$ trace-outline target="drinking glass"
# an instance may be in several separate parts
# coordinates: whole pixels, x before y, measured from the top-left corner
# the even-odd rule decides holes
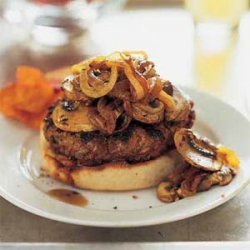
[[[243,13],[247,10],[248,6],[248,0],[185,0],[186,7],[191,13],[193,17],[196,24],[215,24],[225,26],[229,28],[235,28],[239,25],[240,19]]]
[[[17,23],[22,28],[27,30],[31,35],[33,39],[44,45],[59,46],[65,45],[76,38],[82,36],[90,28],[92,23],[98,17],[105,13],[109,13],[122,7],[126,0],[10,0],[0,0],[1,10],[2,16],[11,23]]]

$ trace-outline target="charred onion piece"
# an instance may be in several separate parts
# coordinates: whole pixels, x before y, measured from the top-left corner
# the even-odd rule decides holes
[[[94,109],[89,112],[88,117],[92,125],[96,127],[97,129],[98,130],[105,134],[112,134],[115,128],[115,124],[113,119],[112,119],[109,124],[106,119],[105,120],[103,116],[99,115],[101,114],[96,110],[98,109]]]
[[[131,103],[132,111],[132,115],[134,119],[148,124],[158,123],[161,122],[164,118],[164,107],[163,103],[156,99],[151,102],[146,103],[140,102]]]
[[[132,118],[128,116],[124,113],[122,113],[118,118],[116,121],[116,125],[115,132],[120,132],[126,129],[129,125],[132,119]]]
[[[130,91],[130,85],[128,79],[117,82],[111,92],[108,93],[108,96],[122,100],[126,100],[128,101],[132,99],[132,97]]]
[[[52,117],[54,123],[56,127],[60,129],[65,131],[76,132],[84,131],[87,132],[97,130],[92,124],[88,118],[88,112],[92,109],[83,105],[79,105],[76,109],[72,111],[68,111],[63,108],[62,104],[58,104],[55,108],[53,112]]]
[[[100,98],[97,103],[97,108],[98,112],[104,117],[108,117],[111,112],[116,119],[117,119],[122,112],[123,110],[120,102],[116,101],[118,100],[111,99],[106,96],[101,98]]]
[[[143,61],[142,61],[139,66],[139,72],[143,74],[143,76],[147,79],[149,79],[155,76],[156,74],[156,70],[154,68],[154,63],[150,61],[145,61],[147,60]]]
[[[134,98],[137,100],[140,100],[144,98],[147,92],[147,86],[148,84],[145,78],[137,73],[135,71],[133,67],[127,63],[125,63],[124,66],[124,71],[129,81],[132,86],[133,91],[132,94],[134,94]]]
[[[80,74],[80,86],[83,93],[89,97],[96,98],[102,97],[110,92],[114,86],[116,82],[118,75],[117,67],[114,65],[111,66],[111,70],[110,77],[108,82],[106,82],[100,79],[95,79],[98,77],[93,78],[93,74],[92,77],[89,77],[89,71],[91,71],[90,65],[86,65],[86,66],[82,68],[82,70]]]
[[[97,104],[97,108],[92,110],[89,114],[89,119],[90,121],[97,129],[106,134],[111,134],[115,131],[116,127],[116,122],[119,116],[122,114],[123,110],[121,105],[116,101],[107,97],[103,97],[99,99]]]
[[[203,169],[207,171],[217,171],[221,169],[223,165],[222,162],[217,160],[217,156],[216,154],[217,148],[205,139],[199,138],[190,130],[188,129],[183,128],[178,130],[177,130],[174,136],[174,139],[175,145],[178,151],[187,162],[193,166]]]
[[[194,195],[197,191],[197,188],[199,184],[203,178],[203,174],[201,174],[197,168],[195,168],[191,167],[185,174],[184,179],[181,183],[179,189],[178,187],[177,193],[180,198],[183,198]]]
[[[151,94],[156,97],[162,102],[163,102],[166,107],[166,109],[170,111],[171,112],[176,109],[175,108],[176,104],[174,98],[168,93],[162,88],[164,88],[164,84],[163,80],[156,76],[149,79],[148,79],[150,91]]]

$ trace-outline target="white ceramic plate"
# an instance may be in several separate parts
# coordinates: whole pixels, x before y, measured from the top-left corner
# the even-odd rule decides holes
[[[120,227],[141,226],[157,224],[176,221],[202,213],[222,204],[234,196],[247,185],[250,177],[250,123],[239,113],[231,107],[217,99],[211,96],[192,90],[185,89],[194,101],[197,113],[197,120],[195,126],[196,131],[210,138],[215,142],[220,142],[234,149],[239,155],[241,159],[241,167],[239,173],[230,185],[223,187],[216,187],[206,192],[200,193],[194,196],[169,204],[162,203],[156,198],[155,189],[129,192],[107,192],[79,191],[89,200],[89,204],[84,208],[71,205],[54,199],[46,194],[47,191],[56,188],[72,188],[47,178],[40,176],[41,158],[39,152],[38,134],[13,121],[0,117],[0,195],[17,206],[37,215],[56,220],[75,224],[105,227]]]

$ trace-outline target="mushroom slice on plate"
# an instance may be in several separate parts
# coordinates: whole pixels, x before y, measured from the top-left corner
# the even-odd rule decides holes
[[[173,186],[174,185],[170,182],[161,182],[157,188],[157,196],[161,201],[169,203],[174,201],[179,200],[179,198],[177,192],[177,188]]]
[[[174,136],[174,140],[177,150],[188,163],[193,166],[207,171],[217,171],[221,169],[223,165],[223,163],[217,159],[217,150],[216,146],[209,142],[207,139],[199,137],[195,134],[189,129],[182,128],[182,129],[177,130]]]

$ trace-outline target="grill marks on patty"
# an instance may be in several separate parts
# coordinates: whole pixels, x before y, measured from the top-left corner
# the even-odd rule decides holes
[[[104,135],[97,131],[91,132],[68,132],[58,129],[53,123],[51,115],[54,107],[50,108],[47,116],[45,119],[44,133],[45,137],[49,142],[56,155],[56,159],[61,162],[64,166],[70,167],[86,165],[87,166],[93,166],[112,161],[122,161],[135,162],[144,161],[158,157],[169,147],[168,143],[172,141],[172,136],[169,130],[162,124],[152,125],[148,125],[133,121],[126,130],[110,135]]]

